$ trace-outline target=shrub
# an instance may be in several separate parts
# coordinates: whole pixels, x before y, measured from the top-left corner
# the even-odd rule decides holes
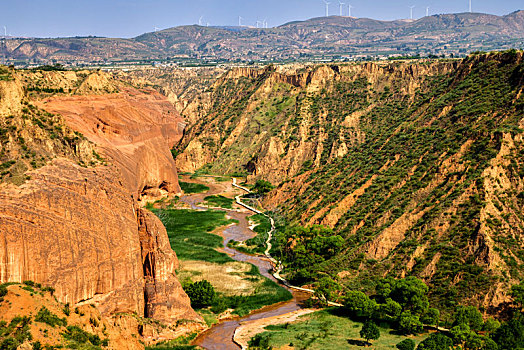
[[[364,324],[360,332],[360,336],[365,339],[369,342],[369,340],[375,340],[379,339],[380,335],[380,331],[378,327],[375,323],[370,320],[369,320],[364,323]]]
[[[204,280],[189,284],[184,288],[191,301],[191,305],[196,308],[200,308],[207,307],[212,305],[216,297],[216,293],[213,287],[210,282],[206,280]]]
[[[451,350],[453,347],[453,343],[452,339],[440,333],[432,334],[418,345],[417,350]]]
[[[0,285],[0,297],[4,297],[6,295],[8,291],[6,286],[4,285]]]
[[[84,344],[88,342],[95,346],[100,346],[102,343],[102,341],[98,335],[91,334],[87,332],[76,326],[68,326],[66,332],[63,333],[64,338],[77,342],[77,343]],[[105,339],[104,342],[105,344]]]
[[[250,340],[248,344],[250,349],[254,348],[264,350],[272,348],[269,345],[269,336],[266,334],[257,334]]]
[[[402,350],[414,350],[416,345],[414,341],[411,339],[406,339],[400,342],[396,345],[397,349]]]
[[[65,318],[61,319],[56,315],[50,312],[46,307],[42,307],[37,314],[34,321],[38,322],[45,323],[49,325],[54,328],[54,327],[59,326],[65,326],[67,325],[67,321]]]

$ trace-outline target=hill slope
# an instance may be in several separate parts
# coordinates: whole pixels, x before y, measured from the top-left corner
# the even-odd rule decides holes
[[[508,286],[522,279],[524,226],[523,100],[524,68],[522,51],[468,57],[460,61],[434,61],[410,63],[310,66],[279,72],[270,67],[263,70],[234,69],[226,74],[209,89],[209,100],[214,101],[207,114],[188,129],[179,149],[178,164],[182,169],[192,171],[201,168],[218,173],[247,172],[251,180],[263,178],[280,185],[266,201],[266,206],[277,209],[288,221],[305,225],[320,224],[331,227],[346,239],[343,253],[312,268],[312,275],[338,273],[347,285],[370,286],[377,276],[418,275],[432,286],[433,298],[450,307],[461,298],[478,305],[495,306],[505,301]]]
[[[88,38],[28,39],[4,40],[0,45],[0,55],[13,59],[47,62],[54,59],[62,62],[79,61],[121,61],[153,59],[165,59],[171,57],[205,57],[210,59],[241,60],[284,59],[317,56],[335,57],[344,54],[362,55],[377,54],[460,53],[465,53],[477,50],[490,50],[523,47],[524,34],[524,11],[518,11],[504,16],[498,16],[476,13],[448,14],[425,17],[415,21],[381,21],[363,18],[340,17],[336,16],[316,18],[305,21],[288,23],[279,27],[266,29],[248,29],[237,31],[216,27],[182,26],[145,34],[132,39]]]

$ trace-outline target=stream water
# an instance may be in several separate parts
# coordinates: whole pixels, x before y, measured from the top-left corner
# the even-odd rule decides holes
[[[271,305],[256,311],[244,317],[225,321],[215,325],[195,339],[192,345],[197,345],[205,349],[214,350],[220,350],[241,349],[238,345],[233,342],[233,336],[237,327],[248,322],[281,315],[301,309],[301,304],[308,296],[306,294],[290,290],[293,295],[293,299],[289,301]],[[229,227],[223,231],[224,241],[224,251],[231,256],[234,260],[251,263],[258,267],[262,275],[276,282],[270,271],[272,267],[270,262],[263,257],[248,255],[226,246],[230,240],[243,241],[255,236],[254,232],[248,228],[248,217],[253,214],[245,212],[241,212],[234,210],[227,210],[227,215],[233,219],[237,220],[239,223]],[[197,204],[203,202],[205,196],[229,193],[236,191],[227,183],[217,183],[210,179],[210,182],[206,182],[194,180],[190,182],[196,182],[204,184],[211,188],[206,194],[195,194],[182,197],[181,201],[190,205],[194,209],[205,209],[198,206]]]

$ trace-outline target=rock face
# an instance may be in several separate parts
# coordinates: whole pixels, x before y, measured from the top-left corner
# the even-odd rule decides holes
[[[96,297],[101,301],[101,309],[105,312],[131,312],[142,313],[144,308],[143,283],[140,243],[133,200],[125,188],[114,179],[119,177],[115,167],[103,167],[88,169],[79,166],[66,159],[56,159],[51,164],[30,173],[31,181],[19,187],[9,186],[2,188],[0,204],[2,234],[0,254],[1,267],[0,278],[1,282],[32,280],[55,288],[57,297],[64,302],[75,303]]]
[[[80,132],[101,149],[103,154],[109,158],[122,172],[125,186],[133,193],[139,196],[142,191],[149,188],[161,188],[170,192],[180,192],[175,163],[169,149],[181,138],[183,131],[183,120],[170,103],[166,99],[154,90],[139,91],[131,88],[124,88],[117,94],[95,96],[91,95],[81,96],[55,97],[42,101],[39,105],[47,111],[62,115],[69,126]]]
[[[169,147],[181,137],[178,123],[182,120],[167,100],[153,91],[140,91],[118,85],[119,93],[102,95],[99,84],[106,84],[109,77],[86,77],[81,96],[62,96],[35,103],[50,112],[63,114],[66,123],[59,128],[70,128],[82,134],[96,146],[103,159],[95,153],[99,165],[88,167],[73,156],[58,156],[43,166],[26,172],[26,182],[18,186],[0,182],[0,283],[30,280],[54,287],[59,301],[74,304],[82,302],[95,304],[103,315],[113,315],[117,313],[132,313],[142,317],[151,317],[173,327],[180,318],[200,322],[201,318],[191,309],[189,300],[176,277],[177,258],[170,246],[166,231],[157,217],[140,207],[138,200],[144,190],[155,188],[172,193],[179,192],[176,168]],[[91,89],[97,90],[97,95],[89,94]],[[72,148],[72,154],[82,150]]]

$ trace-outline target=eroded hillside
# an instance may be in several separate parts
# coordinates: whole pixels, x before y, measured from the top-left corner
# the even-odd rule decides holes
[[[523,79],[524,72],[523,53],[511,52],[469,56],[466,60],[377,63],[256,69],[233,69],[216,81],[210,89],[212,105],[208,107],[206,115],[189,128],[178,148],[177,162],[182,170],[205,170],[215,173],[246,172],[251,180],[262,178],[279,185],[266,201],[266,206],[278,210],[290,222],[306,225],[319,224],[331,227],[345,238],[345,248],[340,255],[318,265],[316,275],[335,274],[348,286],[370,288],[377,276],[418,276],[431,285],[432,299],[450,308],[460,300],[485,307],[497,306],[506,301],[507,287],[522,279],[524,226],[523,135],[524,122]]]
[[[0,115],[2,126],[1,150],[2,178],[0,185],[0,283],[32,281],[54,288],[54,294],[59,301],[70,305],[91,304],[115,327],[123,327],[146,342],[175,337],[185,332],[200,328],[202,319],[191,309],[189,300],[174,274],[179,262],[169,243],[165,229],[156,216],[141,207],[140,200],[145,196],[155,197],[179,192],[176,168],[169,149],[181,136],[181,118],[169,101],[153,90],[140,90],[132,88],[102,72],[12,71],[3,69],[0,84]],[[114,344],[109,338],[109,346],[118,349],[144,347],[134,339]],[[150,317],[157,326],[144,328],[143,321]],[[178,321],[183,319],[187,321],[180,328]],[[57,345],[51,338],[48,344]]]

